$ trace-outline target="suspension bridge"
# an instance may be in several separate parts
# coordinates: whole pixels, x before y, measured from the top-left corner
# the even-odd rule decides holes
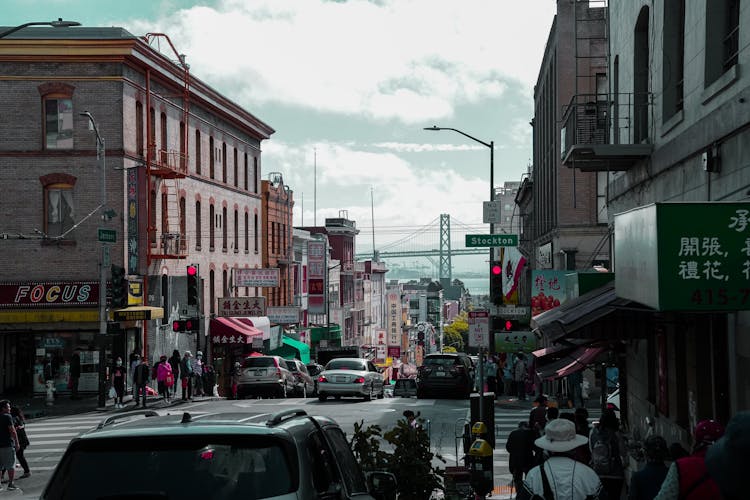
[[[375,230],[375,237],[382,239],[383,235],[398,235],[408,231],[406,235],[383,245],[376,244],[375,252],[381,260],[396,259],[425,258],[437,269],[439,278],[452,280],[452,268],[451,257],[469,255],[488,255],[488,248],[465,248],[465,234],[484,234],[489,232],[486,224],[467,224],[455,219],[451,219],[450,214],[442,214],[425,225],[415,229],[410,227],[384,228]],[[355,256],[356,260],[365,260],[373,258],[373,251],[371,242],[366,238],[362,238],[358,240],[358,251]],[[361,228],[363,233],[367,233],[369,228]]]

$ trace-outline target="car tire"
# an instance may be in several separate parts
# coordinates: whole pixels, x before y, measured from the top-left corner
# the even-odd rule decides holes
[[[283,385],[278,388],[276,392],[276,397],[284,399],[288,398],[287,397],[287,389],[286,385]]]
[[[364,396],[365,401],[371,401],[373,398],[373,385],[371,384],[368,389],[368,393]]]
[[[302,386],[301,397],[303,398],[307,398],[308,396],[307,389],[307,385],[305,382]]]
[[[426,396],[425,391],[421,390],[418,389],[417,392],[416,397],[417,395],[417,399],[425,399]]]
[[[318,395],[318,400],[321,402],[325,402],[327,398],[328,397],[324,394],[320,393]]]

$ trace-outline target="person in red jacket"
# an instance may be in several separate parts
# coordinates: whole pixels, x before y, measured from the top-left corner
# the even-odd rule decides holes
[[[721,494],[716,483],[709,474],[706,466],[705,457],[709,447],[723,436],[725,430],[722,424],[713,420],[701,420],[696,426],[694,432],[694,446],[692,455],[678,459],[671,464],[660,490],[654,500],[686,500],[717,499],[721,498]]]

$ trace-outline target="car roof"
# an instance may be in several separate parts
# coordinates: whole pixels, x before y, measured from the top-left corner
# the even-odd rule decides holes
[[[279,412],[269,417],[268,413],[233,412],[221,413],[191,414],[187,412],[162,416],[153,411],[146,410],[123,413],[106,418],[95,428],[80,435],[77,439],[86,440],[131,437],[162,437],[211,434],[216,435],[275,436],[284,437],[301,425],[318,425],[322,426],[337,425],[333,420],[323,416],[310,416],[302,409],[292,409]]]

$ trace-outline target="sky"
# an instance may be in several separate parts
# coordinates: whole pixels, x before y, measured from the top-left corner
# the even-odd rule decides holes
[[[262,146],[262,176],[279,171],[295,195],[294,226],[322,225],[326,217],[339,217],[344,209],[360,230],[356,252],[371,251],[374,219],[376,248],[382,249],[428,225],[434,230],[420,239],[435,245],[439,240],[439,214],[450,213],[452,232],[469,226],[472,234],[489,234],[489,226],[482,223],[482,203],[490,197],[490,148],[452,131],[424,131],[432,126],[456,128],[485,143],[494,142],[494,180],[497,187],[508,181],[520,181],[530,168],[532,157],[533,92],[555,10],[556,0],[108,0],[1,0],[0,25],[13,26],[31,21],[74,20],[85,26],[118,26],[138,36],[151,32],[166,33],[178,51],[186,55],[192,76],[203,80],[277,131]],[[486,270],[486,255],[454,259],[454,269]]]

